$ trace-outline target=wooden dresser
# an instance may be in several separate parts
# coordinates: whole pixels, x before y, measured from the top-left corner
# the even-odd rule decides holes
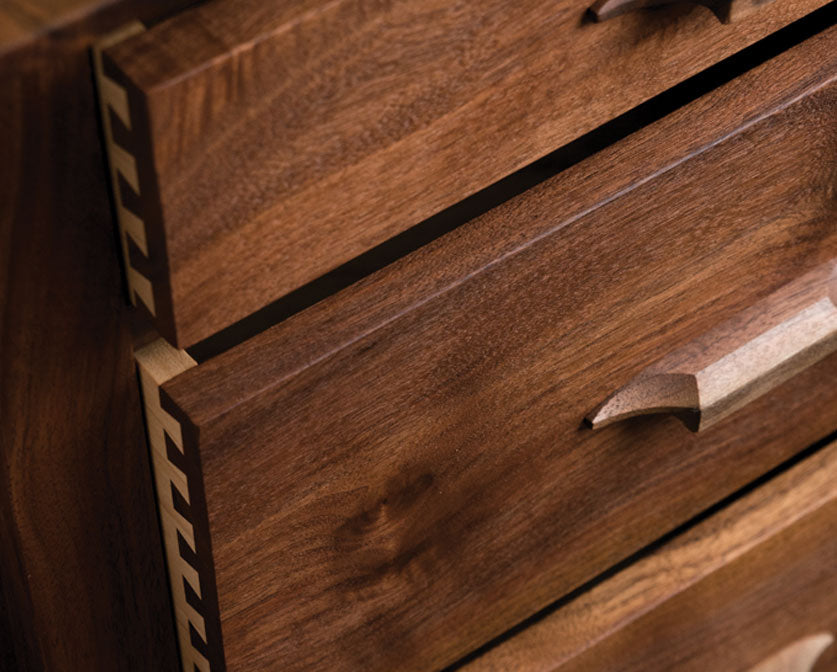
[[[228,0],[186,1],[18,0],[0,4],[0,301],[0,449],[0,668],[26,671],[341,672],[824,672],[837,669],[837,58],[837,3],[818,0],[707,0],[703,5],[642,0],[482,0]]]

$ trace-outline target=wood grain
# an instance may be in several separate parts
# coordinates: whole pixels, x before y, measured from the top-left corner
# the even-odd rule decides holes
[[[512,11],[504,0],[457,4],[446,0],[401,1],[371,4],[352,0],[263,3],[259,0],[226,0],[207,3],[105,50],[105,72],[127,89],[135,128],[123,132],[123,147],[136,157],[142,194],[133,211],[149,228],[148,255],[135,246],[130,249],[130,265],[144,268],[171,309],[157,310],[155,323],[162,334],[178,347],[190,346],[378,244],[585,133],[824,4],[824,0],[784,0],[739,23],[721,28],[707,10],[680,8],[598,24],[584,21],[587,0],[521,0]]]
[[[170,671],[177,663],[176,642],[157,522],[132,352],[131,314],[123,297],[95,105],[89,49],[97,38],[133,17],[148,19],[185,3],[156,1],[3,3],[0,18],[16,6],[36,7],[41,13],[36,24],[24,23],[21,41],[0,43],[0,345],[0,669],[19,672]]]
[[[837,30],[830,30],[403,259],[372,277],[162,385],[162,404],[184,427],[184,445],[200,454],[206,508],[227,664],[233,669],[309,669],[436,670],[518,622],[837,427],[837,357],[832,355],[701,435],[691,434],[672,418],[636,419],[595,433],[579,426],[590,407],[661,356],[738,313],[803,273],[837,256],[834,191],[837,150]]]
[[[806,672],[831,644],[837,624],[834,602],[837,580],[834,564],[837,553],[837,444],[833,444],[734,503],[463,667],[458,672],[505,672],[512,669],[539,672],[658,670],[668,669],[723,672],[736,670]]]
[[[837,350],[837,260],[832,260],[790,283],[760,302],[651,365],[614,393],[586,417],[592,429],[599,429],[627,418],[658,413],[670,413],[681,419],[691,431],[703,431],[772,388]]]

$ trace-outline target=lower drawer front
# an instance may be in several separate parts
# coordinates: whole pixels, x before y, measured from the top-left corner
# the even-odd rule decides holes
[[[187,476],[171,484],[182,489],[179,512],[188,517],[194,542],[180,554],[198,570],[202,599],[193,599],[212,669],[261,670],[422,671],[443,668],[786,459],[837,426],[837,355],[830,356],[697,435],[672,418],[636,418],[595,432],[580,426],[588,410],[658,360],[837,255],[834,184],[837,137],[837,31],[829,31],[436,242],[382,272],[162,385],[162,406],[184,453],[167,452]]]
[[[837,444],[833,444],[759,488],[517,635],[464,666],[459,672],[640,672],[674,670],[681,672],[824,672],[837,669],[837,506]]]

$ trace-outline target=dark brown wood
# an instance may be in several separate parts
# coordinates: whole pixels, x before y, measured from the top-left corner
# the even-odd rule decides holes
[[[105,51],[105,72],[127,89],[132,129],[120,128],[118,144],[136,159],[140,197],[123,184],[131,210],[147,230],[147,255],[136,245],[129,248],[129,264],[153,286],[153,312],[160,332],[178,347],[188,347],[352,258],[824,4],[824,0],[784,0],[766,7],[750,20],[721,29],[710,13],[677,11],[598,24],[584,21],[587,0],[532,0],[453,3],[448,0],[403,0],[371,6],[356,0],[264,2],[260,0],[219,0],[199,6]]]
[[[414,253],[372,277],[162,385],[162,405],[181,424],[190,479],[191,513],[211,542],[214,571],[227,664],[233,669],[430,670],[451,662],[761,474],[837,426],[837,356],[829,357],[698,436],[671,418],[635,419],[595,433],[580,426],[586,410],[648,365],[837,254],[834,189],[837,148],[837,30],[830,30]]]
[[[691,431],[703,431],[747,403],[837,350],[837,260],[832,260],[790,283],[760,302],[651,365],[614,393],[586,417],[592,429],[599,429],[628,418],[659,413],[670,413],[681,419]]]
[[[817,671],[832,670],[837,662],[837,647],[832,645],[837,631],[837,612],[834,608],[837,584],[837,444],[832,444],[568,603],[461,668],[459,672],[548,672],[680,670],[691,672],[747,670],[754,672],[807,672],[818,659]],[[776,655],[795,658],[796,664],[778,668]]]
[[[147,19],[179,3],[157,2],[50,1],[2,3],[0,26],[11,26],[10,14],[36,17],[30,22],[20,20],[14,36],[0,29],[0,309],[0,670],[49,672],[174,670],[177,663],[175,639],[152,489],[132,356],[131,318],[123,296],[98,127],[88,47],[98,36],[137,14]]]

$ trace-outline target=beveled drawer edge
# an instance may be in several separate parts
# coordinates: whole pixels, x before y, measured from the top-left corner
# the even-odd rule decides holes
[[[461,666],[456,667],[457,672],[498,672],[512,669],[555,670],[676,595],[696,584],[837,498],[837,442],[834,442],[687,531],[662,547],[584,593],[564,606]]]
[[[103,50],[145,30],[144,26],[136,21],[123,26],[100,40],[94,47],[93,54],[97,93],[99,101],[101,119],[106,149],[111,187],[119,230],[120,244],[130,299],[135,306],[140,300],[152,316],[157,315],[152,282],[132,264],[129,248],[129,239],[148,257],[147,231],[145,223],[141,217],[126,206],[123,200],[120,185],[120,177],[127,183],[137,196],[141,196],[136,157],[115,140],[111,115],[117,116],[129,131],[132,125],[131,113],[126,89],[104,73],[102,55]]]
[[[217,654],[222,650],[217,608],[212,608],[216,602],[214,578],[206,574],[211,571],[211,561],[201,556],[211,555],[208,539],[199,539],[203,528],[196,523],[192,502],[200,501],[195,492],[195,477],[191,477],[181,424],[161,407],[160,387],[164,382],[198,364],[184,351],[175,349],[161,338],[135,353],[144,408],[149,450],[153,470],[159,518],[162,532],[183,672],[217,672],[225,667]],[[220,662],[209,663],[214,658]]]

